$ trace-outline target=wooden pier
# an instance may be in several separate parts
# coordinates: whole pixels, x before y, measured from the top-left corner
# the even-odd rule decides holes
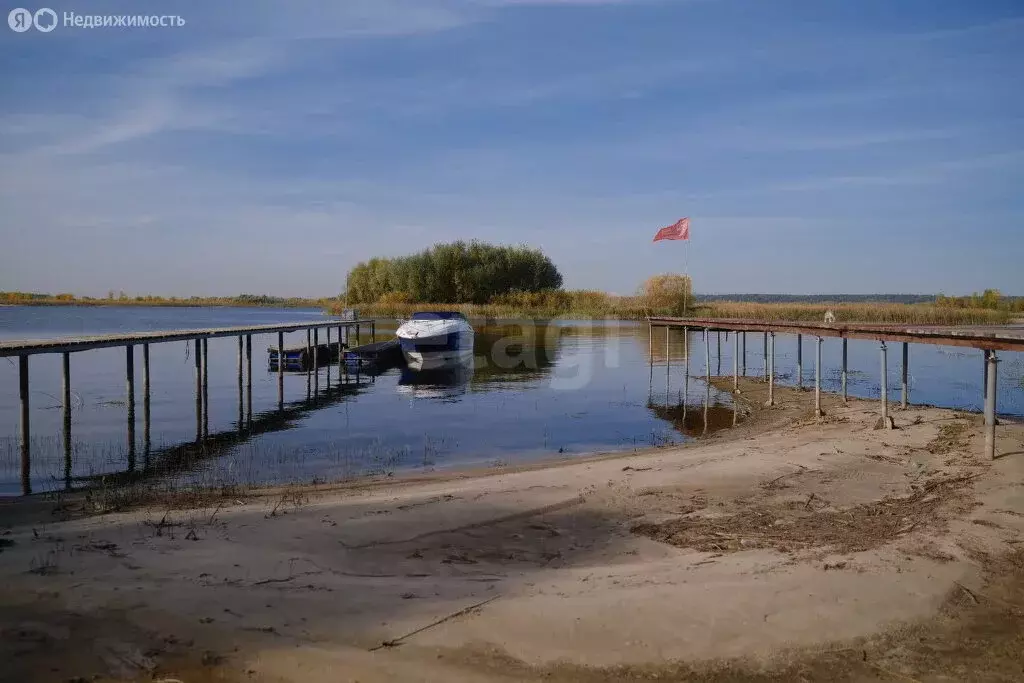
[[[379,369],[385,369],[402,364],[403,360],[400,344],[397,338],[384,341],[376,342],[352,348],[344,352],[344,362],[348,365],[359,367],[364,365],[373,366]]]
[[[906,408],[910,403],[909,379],[909,344],[914,343],[974,348],[982,351],[984,399],[985,455],[995,458],[995,438],[998,364],[997,351],[1024,351],[1024,325],[988,326],[913,326],[897,324],[825,323],[731,319],[649,317],[650,344],[653,349],[654,327],[664,327],[667,339],[671,327],[704,332],[705,352],[707,361],[706,380],[710,380],[710,332],[734,332],[733,387],[738,390],[739,363],[746,369],[746,334],[750,332],[763,334],[764,375],[768,385],[768,406],[774,405],[775,359],[775,334],[789,334],[797,336],[797,351],[798,385],[802,384],[803,336],[808,335],[816,339],[815,360],[815,413],[821,417],[822,344],[825,338],[838,338],[842,344],[841,395],[846,401],[848,384],[847,349],[848,339],[871,340],[878,342],[880,355],[880,416],[877,427],[889,429],[895,427],[888,406],[887,342],[901,343],[901,407]],[[721,348],[719,344],[719,369],[721,364]]]
[[[148,332],[34,340],[0,342],[0,357],[18,357],[20,414],[19,446],[21,462],[21,487],[24,495],[31,494],[31,431],[30,408],[30,356],[42,354],[62,354],[62,385],[63,439],[66,470],[70,470],[72,450],[71,427],[71,354],[102,348],[121,347],[125,349],[128,467],[134,469],[136,455],[135,370],[135,346],[142,346],[143,443],[148,452],[150,440],[150,344],[183,341],[194,343],[195,404],[196,408],[196,441],[200,443],[208,431],[208,341],[214,338],[237,337],[237,370],[240,423],[243,415],[243,402],[248,401],[250,416],[252,404],[252,335],[277,333],[277,348],[285,348],[284,339],[286,333],[305,331],[309,356],[313,359],[312,367],[320,367],[319,332],[325,331],[327,349],[348,345],[350,331],[354,328],[357,341],[362,326],[369,326],[371,338],[375,338],[376,320],[355,318],[346,320],[336,319],[285,324]],[[283,378],[286,364],[277,364],[278,390],[278,410],[284,410]],[[331,330],[337,330],[337,340],[331,341]],[[340,365],[343,353],[335,353]]]

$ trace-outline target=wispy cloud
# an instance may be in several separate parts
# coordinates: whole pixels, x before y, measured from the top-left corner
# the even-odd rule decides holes
[[[650,248],[647,230],[683,212],[699,217],[703,237],[717,231],[740,237],[753,253],[777,248],[765,229],[819,245],[813,226],[840,231],[843,216],[868,205],[894,229],[911,233],[956,211],[982,213],[1004,228],[1019,214],[1019,193],[1009,185],[1022,169],[1024,101],[1013,86],[1022,49],[1007,39],[1024,19],[998,20],[982,9],[956,36],[934,31],[935,17],[910,17],[894,28],[855,22],[824,7],[816,24],[751,1],[751,22],[735,22],[736,3],[611,0],[348,0],[340,2],[256,0],[244,6],[168,2],[168,10],[186,15],[188,25],[174,34],[47,36],[46,53],[0,78],[20,79],[18,97],[0,102],[0,203],[5,206],[0,274],[15,288],[174,291],[181,281],[193,292],[227,293],[244,289],[313,294],[335,291],[347,266],[368,255],[405,251],[440,239],[467,237],[538,243],[564,265],[569,284],[629,291],[651,269],[675,268],[676,260]],[[347,245],[319,268],[295,269],[286,292],[279,275],[283,263],[309,261],[303,246],[277,244],[283,227],[299,230],[315,243]],[[778,269],[750,259],[757,285],[783,289]],[[54,83],[57,62],[83,87],[72,96]],[[701,289],[744,287],[741,280],[725,284],[710,266]],[[702,259],[713,260],[724,246],[706,237]],[[92,12],[124,12],[123,4],[99,2]],[[624,265],[609,273],[604,264],[611,248]],[[219,252],[236,252],[237,262],[213,266]]]
[[[827,176],[768,185],[761,189],[766,192],[797,192],[859,186],[896,187],[914,185],[924,185],[941,183],[946,180],[975,172],[982,172],[1007,167],[1019,167],[1024,160],[1024,149],[1019,149],[964,158],[944,160],[925,164],[891,168],[877,172],[864,174]]]

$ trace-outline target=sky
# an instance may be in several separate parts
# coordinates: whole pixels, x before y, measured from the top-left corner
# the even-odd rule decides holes
[[[365,258],[411,253],[441,241],[472,239],[541,247],[561,269],[567,286],[630,294],[651,274],[686,271],[704,293],[968,293],[990,287],[1024,295],[1024,4],[1017,0],[458,0],[216,1],[53,0],[49,5],[61,19],[52,32],[0,30],[0,290],[179,295],[270,294],[331,297],[342,290],[347,269]],[[142,11],[182,16],[184,26],[91,28],[63,26],[63,14],[123,15]],[[691,217],[692,241],[651,243],[655,231],[685,215]],[[3,0],[3,14],[36,4]]]

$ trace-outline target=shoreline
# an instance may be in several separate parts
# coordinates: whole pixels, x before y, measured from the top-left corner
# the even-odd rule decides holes
[[[939,306],[933,303],[895,303],[880,301],[747,302],[714,299],[695,303],[691,313],[713,318],[731,318],[740,317],[768,321],[820,321],[827,310],[833,310],[841,323],[877,323],[963,325],[996,325],[1013,324],[1020,319],[1019,312],[1000,310]],[[642,322],[652,315],[671,314],[670,310],[660,310],[645,306],[606,306],[574,308],[569,310],[547,307],[523,307],[500,304],[423,304],[353,304],[352,307],[371,317],[386,319],[400,319],[407,316],[414,310],[457,310],[474,319],[503,320],[552,320],[565,321],[610,320]],[[319,310],[325,316],[337,315],[345,306],[332,299],[299,300],[264,303],[213,299],[205,301],[147,301],[92,299],[57,300],[53,299],[27,300],[0,303],[0,307],[60,307],[251,308],[307,309]]]
[[[283,303],[248,303],[229,301],[220,303],[210,302],[170,301],[155,302],[151,301],[136,301],[98,300],[83,300],[61,301],[54,300],[34,301],[26,301],[11,303],[0,303],[0,307],[115,307],[132,308],[143,307],[166,308],[263,308],[308,309],[318,310],[327,315],[326,308],[330,303],[299,303],[293,304]]]
[[[690,444],[434,475],[259,490],[251,495],[212,497],[185,508],[163,503],[100,516],[55,516],[52,502],[0,506],[0,606],[9,617],[0,652],[18,681],[100,676],[99,680],[336,681],[338,670],[359,681],[602,681],[647,679],[716,681],[877,680],[953,673],[963,666],[993,675],[1021,669],[1017,614],[1024,604],[1023,426],[1007,424],[999,431],[1002,459],[983,461],[977,415],[921,406],[892,412],[901,430],[873,431],[878,402],[823,394],[825,418],[813,418],[813,393],[777,386],[777,408],[763,409],[765,384],[745,378],[740,397],[748,414],[740,424]],[[92,642],[70,637],[83,628],[96,634]]]

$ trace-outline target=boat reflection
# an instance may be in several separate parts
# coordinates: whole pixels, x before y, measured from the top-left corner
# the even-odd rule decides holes
[[[399,393],[408,395],[414,398],[454,401],[466,393],[474,374],[474,364],[471,356],[464,356],[441,365],[436,362],[411,362],[401,370],[397,388]]]

